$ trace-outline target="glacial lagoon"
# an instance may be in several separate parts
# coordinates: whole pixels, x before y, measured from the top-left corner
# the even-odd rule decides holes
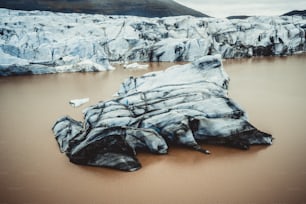
[[[144,168],[134,173],[127,173],[104,168],[87,167],[75,165],[67,161],[67,157],[59,152],[51,128],[57,118],[66,114],[77,119],[82,120],[82,109],[99,101],[110,99],[118,89],[121,82],[129,76],[140,76],[147,72],[161,70],[172,65],[171,63],[151,63],[148,70],[126,70],[119,66],[114,71],[94,73],[77,73],[4,77],[0,77],[0,126],[1,130],[0,143],[0,203],[7,203],[301,203],[306,202],[306,164],[305,160],[306,130],[305,124],[306,118],[306,67],[306,54],[292,56],[224,60],[224,67],[231,79],[229,87],[229,95],[245,109],[249,117],[250,122],[263,131],[271,133],[275,139],[270,147],[253,146],[247,151],[219,146],[205,145],[212,153],[208,156],[185,148],[171,147],[168,155],[157,156],[141,152],[138,157]],[[69,105],[70,99],[90,97],[90,102],[78,108],[74,108]]]

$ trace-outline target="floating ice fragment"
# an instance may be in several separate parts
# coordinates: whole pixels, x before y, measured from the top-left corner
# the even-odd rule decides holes
[[[78,107],[88,102],[89,102],[89,98],[84,98],[80,99],[74,99],[69,101],[69,104],[73,106],[74,107]]]
[[[124,64],[124,68],[127,69],[146,69],[150,66],[146,64],[131,63],[133,64]]]

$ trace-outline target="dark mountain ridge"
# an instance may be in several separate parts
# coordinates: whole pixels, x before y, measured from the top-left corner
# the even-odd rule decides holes
[[[251,16],[243,15],[239,15],[235,16],[231,16],[225,17],[228,19],[246,19],[250,17]]]
[[[291,11],[281,15],[282,16],[292,16],[296,15],[301,16],[306,16],[306,10],[294,10],[292,11]],[[225,17],[228,19],[245,19],[250,17],[252,16],[242,15],[239,15],[235,16],[231,16]]]
[[[291,11],[282,15],[283,16],[294,16],[292,15],[306,16],[306,10],[295,10]]]
[[[155,17],[177,16],[184,15],[189,15],[197,17],[207,17],[207,15],[195,10],[191,9],[180,4],[172,0],[13,0],[8,0],[6,1],[0,1],[0,7],[4,8],[20,10],[41,10],[57,12],[65,12],[69,13],[73,12],[80,13],[99,14],[110,15],[130,15],[134,16]]]

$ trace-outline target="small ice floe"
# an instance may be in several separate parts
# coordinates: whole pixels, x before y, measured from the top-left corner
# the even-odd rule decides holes
[[[89,102],[89,98],[83,98],[81,99],[74,99],[69,101],[69,104],[74,107],[78,107],[88,102]]]
[[[147,64],[140,64],[136,63],[132,63],[130,64],[125,64],[122,66],[126,69],[146,69],[150,66]]]

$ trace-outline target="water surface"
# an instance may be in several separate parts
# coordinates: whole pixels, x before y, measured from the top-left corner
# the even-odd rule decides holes
[[[69,162],[67,157],[60,153],[51,129],[56,119],[66,114],[80,120],[82,119],[81,109],[102,100],[110,99],[124,79],[131,75],[138,76],[150,71],[165,69],[170,63],[152,64],[150,69],[137,71],[118,69],[114,71],[97,73],[81,73],[32,76],[0,77],[0,203],[166,203],[202,203],[242,203],[306,203],[306,90],[306,54],[287,57],[258,58],[235,60],[228,60],[223,64],[231,78],[229,95],[247,111],[251,123],[261,130],[270,133],[276,138],[273,145],[268,147],[254,146],[248,151],[243,151],[226,147],[206,146],[213,154],[208,156],[194,151],[176,147],[171,147],[168,155],[160,156],[142,153],[137,156],[144,167],[137,172],[129,173],[103,168],[88,167],[76,165]],[[89,97],[91,102],[80,108],[73,108],[68,105],[69,99]]]

